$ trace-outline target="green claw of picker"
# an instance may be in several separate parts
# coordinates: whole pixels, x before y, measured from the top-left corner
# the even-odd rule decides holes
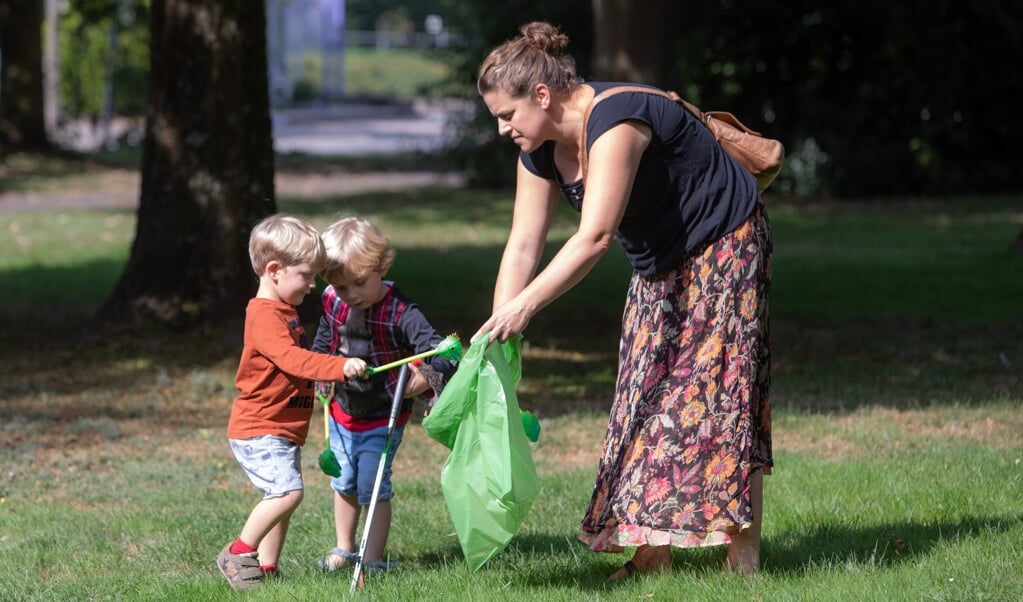
[[[329,448],[320,453],[319,460],[319,466],[322,472],[331,477],[340,477],[341,473],[341,468],[335,455]]]
[[[536,414],[530,411],[522,410],[521,413],[521,417],[527,437],[531,442],[537,442],[539,437],[541,428]]]
[[[446,359],[453,361],[457,361],[461,359],[462,355],[462,348],[460,340],[457,334],[451,334],[440,342],[435,349],[436,354]]]

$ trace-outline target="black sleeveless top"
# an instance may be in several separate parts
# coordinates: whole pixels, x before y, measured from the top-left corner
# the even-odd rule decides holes
[[[602,100],[592,111],[587,126],[587,153],[595,140],[611,128],[625,121],[638,121],[650,127],[652,138],[641,158],[633,188],[617,236],[636,272],[644,276],[651,276],[676,267],[683,257],[704,243],[715,240],[737,228],[752,214],[759,197],[755,178],[724,151],[703,124],[672,100],[658,95],[626,92]],[[519,153],[525,167],[538,176],[555,181],[575,210],[581,210],[584,199],[583,181],[563,182],[554,164],[554,141],[548,141],[531,153]],[[588,84],[598,93],[621,84],[597,82]]]

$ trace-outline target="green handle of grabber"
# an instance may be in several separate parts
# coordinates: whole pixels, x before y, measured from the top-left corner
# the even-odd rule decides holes
[[[523,425],[527,438],[532,442],[537,442],[540,434],[541,429],[537,415],[532,412],[521,410],[521,417]]]
[[[393,362],[379,366],[367,366],[366,371],[366,375],[374,375],[414,361],[439,354],[437,350],[432,350]]]
[[[436,355],[455,361],[461,360],[462,351],[460,342],[457,335],[450,335],[441,341],[436,348],[386,364],[374,367],[369,365],[364,372],[368,375],[374,375],[399,366],[410,363],[417,360],[422,359]]]

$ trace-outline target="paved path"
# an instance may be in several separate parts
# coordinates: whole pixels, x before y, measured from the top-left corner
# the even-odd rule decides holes
[[[443,148],[448,140],[448,122],[456,112],[440,106],[417,102],[410,105],[390,104],[347,103],[342,105],[273,111],[274,146],[277,152],[304,152],[312,154],[326,154],[359,156],[419,151],[431,152]]]
[[[446,144],[449,116],[458,113],[458,107],[418,104],[345,103],[341,105],[282,110],[272,112],[275,151],[279,153],[289,152],[349,156],[362,156],[416,151],[431,152],[441,149]],[[95,189],[0,193],[0,213],[8,213],[68,209],[120,209],[137,207],[139,191],[139,173],[125,170],[113,170],[101,177]],[[408,172],[315,174],[276,173],[275,180],[278,196],[308,197],[376,190],[395,190],[411,188],[460,185],[463,181],[458,175],[421,171]],[[84,125],[69,138],[80,151],[95,145],[95,135]]]
[[[271,112],[275,150],[282,153],[289,152],[359,156],[414,151],[432,152],[441,149],[449,140],[449,123],[471,109],[470,105],[456,101],[416,101],[412,103],[352,101],[328,105],[276,109]],[[57,135],[57,143],[64,147],[81,152],[91,152],[101,147],[104,135],[102,126],[89,120],[79,120],[68,123]],[[127,139],[135,143],[141,140],[143,125],[141,121],[118,118],[109,125],[110,135],[117,139]]]

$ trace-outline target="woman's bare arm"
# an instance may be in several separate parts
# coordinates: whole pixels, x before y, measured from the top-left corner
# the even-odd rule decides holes
[[[545,213],[538,210],[539,202],[533,191],[520,208],[518,191],[516,197],[515,222],[521,227],[518,233],[513,223],[495,294],[495,310],[477,333],[490,332],[490,339],[503,341],[524,331],[530,320],[538,311],[569,290],[587,274],[611,245],[628,202],[640,159],[650,140],[650,130],[645,124],[625,122],[609,130],[595,141],[590,151],[587,184],[578,230],[569,238],[547,266],[533,279],[529,281],[538,264],[553,213],[553,203],[548,201]],[[523,258],[509,257],[509,253],[527,253]],[[505,273],[506,261],[511,267]]]

